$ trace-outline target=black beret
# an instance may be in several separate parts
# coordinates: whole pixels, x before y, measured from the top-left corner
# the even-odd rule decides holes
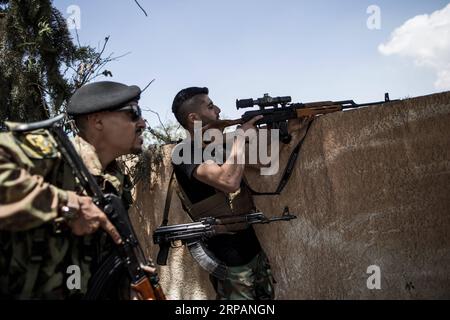
[[[186,101],[197,95],[202,94],[208,94],[209,92],[208,88],[206,87],[190,87],[182,90],[178,92],[173,101],[172,106],[172,112],[176,114],[178,110],[181,105]]]
[[[92,83],[83,86],[76,91],[70,100],[67,109],[67,113],[70,115],[79,115],[108,110],[113,110],[119,108],[132,101],[139,100],[140,96],[141,90],[138,86],[130,86],[120,83],[108,81],[102,81],[98,82]]]

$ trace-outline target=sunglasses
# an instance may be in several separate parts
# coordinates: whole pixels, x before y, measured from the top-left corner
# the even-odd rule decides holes
[[[142,113],[140,107],[137,105],[131,105],[118,109],[114,110],[114,111],[121,112],[128,112],[130,115],[131,121],[136,122],[142,118]]]

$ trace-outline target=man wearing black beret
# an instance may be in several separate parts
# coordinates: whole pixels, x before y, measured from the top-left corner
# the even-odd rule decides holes
[[[142,150],[143,139],[142,134],[146,126],[138,103],[141,91],[139,87],[108,81],[103,81],[85,85],[77,90],[70,100],[67,109],[67,113],[74,118],[78,132],[73,141],[75,147],[89,170],[100,183],[106,193],[114,193],[122,197],[126,209],[132,204],[131,188],[131,181],[123,172],[123,170],[116,161],[118,157],[128,154],[139,154]],[[102,248],[100,254],[107,254],[111,242],[106,240],[107,236],[103,231]],[[120,286],[126,291],[127,285],[125,276]],[[124,295],[121,291],[119,298]]]
[[[69,167],[60,165],[61,156],[54,140],[47,130],[40,129],[23,133],[13,132],[0,133],[0,246],[0,299],[66,299],[83,297],[87,290],[90,277],[108,255],[113,246],[113,242],[121,242],[120,236],[105,214],[94,205],[91,198],[83,195]],[[74,118],[78,131],[72,142],[88,169],[96,179],[105,193],[113,193],[121,197],[127,209],[131,203],[131,183],[115,159],[123,155],[140,152],[143,144],[142,133],[145,127],[138,102],[141,91],[138,86],[129,86],[114,82],[96,82],[82,87],[75,92],[68,105],[67,113]],[[116,281],[107,298],[120,299],[127,298],[128,290],[119,290],[126,287],[126,276]],[[75,265],[81,270],[79,285],[69,286],[68,270]],[[60,219],[67,221],[68,229],[58,229]],[[147,272],[154,271],[146,267]]]
[[[79,133],[75,140],[76,141],[84,140],[94,146],[103,170],[119,156],[131,153],[135,154],[140,152],[142,147],[143,139],[141,135],[145,127],[145,123],[141,115],[141,110],[138,104],[141,91],[139,87],[135,86],[129,86],[119,83],[106,81],[102,81],[86,85],[77,90],[70,100],[67,110],[68,114],[73,117],[76,123]]]

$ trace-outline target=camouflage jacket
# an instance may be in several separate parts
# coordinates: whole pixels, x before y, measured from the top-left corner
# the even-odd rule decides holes
[[[100,231],[93,235],[81,237],[73,235],[68,228],[62,228],[58,221],[58,209],[67,203],[67,189],[82,193],[81,187],[77,185],[70,169],[62,160],[55,141],[47,130],[37,130],[29,133],[0,133],[0,298],[45,299],[56,299],[82,296],[86,291],[91,272],[100,263],[105,245],[109,240],[104,232]],[[72,141],[89,170],[95,177],[105,192],[112,192],[122,197],[128,207],[131,202],[130,183],[116,162],[111,163],[104,171],[93,146],[78,136]],[[70,275],[68,266],[79,266],[81,273],[81,288],[69,290],[66,281]]]

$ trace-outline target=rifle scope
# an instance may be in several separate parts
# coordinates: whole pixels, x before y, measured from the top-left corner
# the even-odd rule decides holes
[[[284,105],[291,102],[291,97],[289,96],[277,97],[271,97],[267,94],[264,94],[264,97],[256,99],[257,100],[251,99],[246,99],[236,100],[236,107],[237,109],[248,108],[254,107],[256,105],[262,108],[272,106],[276,106],[279,104]]]

